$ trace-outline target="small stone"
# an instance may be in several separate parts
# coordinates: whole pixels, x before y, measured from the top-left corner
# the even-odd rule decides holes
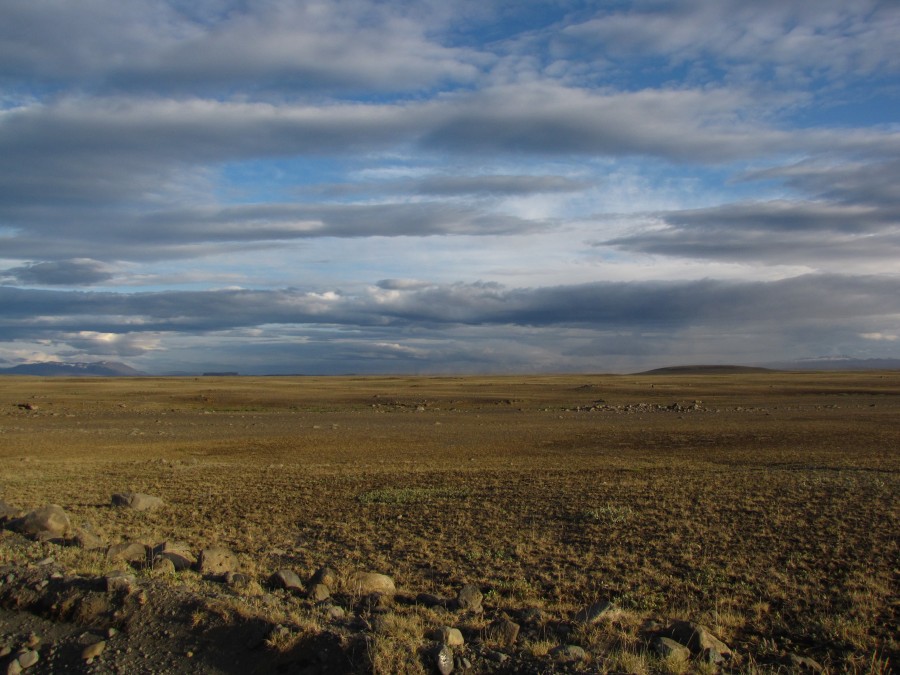
[[[100,655],[104,650],[107,642],[102,640],[87,646],[82,650],[81,657],[83,660],[93,659]]]
[[[5,645],[1,647],[0,648],[0,658],[4,658],[10,654],[11,654],[12,650],[10,646],[9,645]]]
[[[39,655],[38,651],[28,649],[18,655],[17,659],[16,659],[23,670],[34,666],[39,660]]]
[[[270,582],[274,587],[298,592],[303,590],[303,583],[297,574],[293,571],[289,569],[281,569],[274,573],[270,579]]]
[[[451,647],[462,647],[465,643],[464,637],[459,629],[447,626],[443,626],[436,631],[436,640],[444,644]]]
[[[586,660],[587,655],[584,649],[576,645],[565,645],[556,647],[550,651],[552,657],[559,662],[564,663],[574,663]]]
[[[199,568],[201,573],[206,575],[223,576],[229,572],[237,571],[239,565],[236,555],[230,550],[224,547],[210,547],[202,550],[200,555]]]
[[[24,669],[18,660],[19,659],[14,659],[7,665],[6,675],[20,675]]]
[[[621,618],[622,614],[622,610],[613,603],[608,601],[600,601],[581,611],[577,614],[575,618],[577,622],[591,625],[599,623],[603,621],[612,621]]]
[[[248,587],[251,580],[248,575],[238,572],[230,572],[225,575],[225,582],[228,586],[240,589]]]
[[[386,595],[393,595],[396,591],[396,587],[392,578],[383,574],[372,572],[365,572],[359,571],[351,574],[348,578],[346,585],[349,592],[361,595],[377,594]]]
[[[322,602],[330,598],[331,594],[328,586],[322,583],[316,583],[311,586],[307,594],[307,597],[314,602]]]
[[[508,648],[514,646],[520,630],[520,626],[514,622],[508,619],[500,619],[492,624],[489,629],[489,634],[492,640],[504,647]]]
[[[454,664],[453,651],[447,645],[443,645],[435,654],[435,661],[438,672],[442,675],[449,675],[454,670]]]
[[[41,637],[33,632],[29,634],[24,646],[29,649],[34,649],[41,644]]]
[[[658,637],[652,642],[652,647],[656,654],[664,658],[670,658],[682,660],[688,660],[691,654],[689,648],[670,638],[664,637]]]
[[[473,584],[466,584],[460,590],[456,598],[458,609],[475,612],[480,612],[482,609],[482,601],[483,597],[479,588]]]

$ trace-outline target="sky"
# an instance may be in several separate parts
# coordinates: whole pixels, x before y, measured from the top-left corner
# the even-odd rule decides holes
[[[148,373],[237,371],[243,374],[629,372],[674,364],[758,364],[815,357],[900,358],[900,3],[895,0],[558,0],[327,0],[4,0],[0,7],[0,368],[38,361],[121,361]]]

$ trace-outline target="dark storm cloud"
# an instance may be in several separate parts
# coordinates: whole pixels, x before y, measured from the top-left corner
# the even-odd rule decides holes
[[[82,286],[100,283],[111,279],[112,275],[103,264],[95,260],[83,259],[75,259],[32,263],[0,271],[0,278],[6,277],[22,284],[35,285]]]

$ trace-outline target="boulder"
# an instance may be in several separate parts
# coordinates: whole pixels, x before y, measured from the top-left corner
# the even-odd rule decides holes
[[[338,576],[336,571],[332,568],[328,566],[322,566],[312,576],[309,581],[309,585],[323,584],[330,588],[336,588],[338,584]]]
[[[465,643],[464,637],[459,629],[447,626],[443,626],[435,631],[434,637],[439,643],[454,647],[462,647]]]
[[[270,579],[270,583],[276,588],[286,589],[290,591],[301,592],[303,589],[303,583],[297,574],[293,571],[289,569],[281,569],[274,573]]]
[[[442,675],[450,675],[454,668],[454,657],[452,649],[445,644],[438,649],[435,654],[435,665],[438,672]]]
[[[13,522],[14,528],[26,535],[34,538],[43,537],[58,538],[65,537],[72,527],[68,514],[58,505],[50,504],[29,512],[22,517]]]
[[[107,550],[106,556],[108,560],[115,562],[127,562],[134,565],[142,565],[147,563],[147,548],[143,543],[135,541],[128,541],[118,544],[111,545]]]
[[[111,498],[113,506],[129,508],[134,510],[143,512],[150,511],[154,511],[164,506],[164,501],[160,498],[148,494],[131,492],[113,494]]]
[[[699,656],[708,663],[717,664],[732,658],[732,653],[729,647],[715,636],[709,629],[702,625],[687,621],[675,621],[666,631],[677,642],[689,648],[692,653]]]
[[[321,583],[317,583],[311,585],[307,593],[307,597],[314,602],[319,603],[329,599],[331,595],[330,588],[326,585]]]
[[[202,549],[199,560],[199,570],[203,575],[223,576],[231,572],[237,571],[239,567],[238,559],[234,553],[228,548],[216,546]]]
[[[613,621],[622,617],[622,610],[613,603],[609,601],[599,601],[580,611],[575,618],[577,622],[591,625],[606,621]]]
[[[104,544],[100,537],[88,529],[82,528],[76,528],[73,540],[74,545],[85,550],[95,550],[104,548]]]
[[[691,653],[689,648],[670,638],[660,636],[655,639],[652,644],[653,651],[662,658],[671,658],[684,660],[690,659]]]
[[[513,646],[517,640],[520,629],[518,624],[508,619],[503,618],[496,621],[490,625],[488,632],[490,639],[504,648],[509,648]]]
[[[378,573],[357,571],[349,575],[347,579],[346,586],[348,592],[361,595],[375,594],[392,595],[396,592],[396,587],[392,578],[386,575]]]
[[[160,558],[164,558],[171,561],[176,571],[181,571],[189,569],[195,565],[197,560],[190,548],[187,544],[176,541],[167,541],[153,548],[152,556],[154,561]]]
[[[479,588],[473,584],[467,584],[462,587],[458,593],[456,600],[457,607],[462,610],[477,612],[482,611],[482,602],[483,596]]]

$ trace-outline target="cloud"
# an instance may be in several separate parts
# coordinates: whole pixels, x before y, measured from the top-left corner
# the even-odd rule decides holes
[[[6,277],[14,281],[28,285],[40,285],[79,286],[95,284],[110,280],[113,276],[102,262],[88,259],[65,260],[31,263],[23,266],[0,270],[0,278]]]
[[[881,70],[896,72],[900,67],[900,59],[892,45],[900,26],[900,10],[895,4],[876,0],[823,0],[812,5],[801,0],[765,0],[749,3],[738,0],[693,0],[664,2],[637,2],[627,11],[605,10],[588,20],[565,27],[561,32],[561,43],[570,40],[579,46],[592,45],[615,58],[661,55],[669,59],[672,65],[691,64],[696,69],[709,65],[728,68],[732,75],[765,73],[787,79],[820,76],[835,78],[851,75],[867,75]]]
[[[628,251],[672,256],[778,264],[801,264],[826,268],[838,261],[859,263],[896,260],[900,250],[900,192],[896,187],[900,178],[900,163],[893,161],[868,163],[808,161],[749,173],[746,178],[756,180],[782,180],[790,187],[808,195],[805,199],[736,202],[710,208],[664,212],[651,215],[659,224],[644,230],[603,241],[598,244]]]
[[[96,0],[76,6],[42,0],[31,2],[12,0],[4,6],[4,21],[0,33],[0,78],[57,84],[73,80],[85,89],[175,92],[234,90],[268,92],[347,92],[412,91],[448,81],[472,81],[485,57],[471,51],[442,45],[426,34],[427,24],[412,18],[408,7],[344,0],[322,3],[297,3],[278,0],[264,3],[207,3],[208,10],[165,2],[116,1]]]

